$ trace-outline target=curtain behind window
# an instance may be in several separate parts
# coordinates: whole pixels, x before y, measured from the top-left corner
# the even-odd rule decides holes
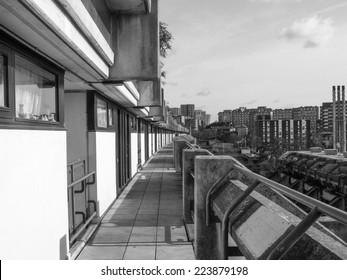
[[[56,112],[56,103],[55,99],[56,97],[55,76],[30,62],[19,56],[16,56],[15,69],[15,88],[16,110],[16,117],[25,118],[40,118],[44,115],[49,115]]]

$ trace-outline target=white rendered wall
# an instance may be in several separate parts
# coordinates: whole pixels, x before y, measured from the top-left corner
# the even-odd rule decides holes
[[[1,200],[0,207],[1,217],[0,230],[1,234],[0,243],[0,259],[62,259],[67,252],[68,236],[67,176],[66,141],[66,131],[14,130],[0,130],[0,172],[1,176],[0,194]]]
[[[145,134],[143,133],[141,133],[141,164],[142,166],[145,162]]]
[[[95,136],[96,157],[96,167],[97,189],[97,199],[99,206],[99,212],[101,216],[110,205],[116,197],[117,192],[116,183],[116,137],[115,133],[105,132],[94,132]]]
[[[132,177],[137,173],[138,163],[138,134],[136,133],[131,133],[131,156],[131,177]]]
[[[162,135],[161,131],[158,135],[158,149],[161,149],[162,145]]]
[[[153,154],[154,149],[153,148],[153,134],[151,133],[149,133],[149,156],[150,158]]]

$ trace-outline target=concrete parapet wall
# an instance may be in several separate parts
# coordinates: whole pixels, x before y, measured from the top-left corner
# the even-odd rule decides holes
[[[231,167],[232,159],[230,156],[196,156],[194,166],[195,181],[194,182],[194,229],[195,251],[196,259],[222,259],[220,248],[220,224],[213,223],[206,227],[206,211],[205,213],[206,206],[205,202],[208,191],[219,178],[227,174]]]
[[[202,149],[190,149],[188,150],[183,150],[182,161],[182,183],[183,205],[183,218],[186,223],[193,223],[191,212],[191,203],[194,199],[194,179],[191,175],[191,172],[194,172],[194,160],[196,156],[201,155],[209,155],[209,151]]]
[[[173,157],[174,155],[174,166],[176,171],[179,172],[182,170],[182,154],[184,149],[188,149],[192,147],[190,142],[188,141],[184,138],[186,136],[178,136],[180,137],[175,137],[174,142]]]
[[[257,191],[253,191],[229,216],[228,230],[243,255],[248,259],[267,259],[277,246],[301,221],[297,216],[284,209],[277,204],[261,195]],[[218,179],[230,172],[234,158],[226,156],[195,156],[195,178],[194,191],[195,253],[197,259],[222,259],[223,255],[221,224],[217,222],[206,224],[206,197],[210,189]],[[320,227],[313,225],[304,233],[302,237],[285,252],[281,259],[347,259],[347,247],[331,234],[322,231]],[[212,195],[210,217],[216,216],[222,222],[224,215],[232,204],[244,193],[248,186],[238,180],[231,180],[224,184],[220,190]]]

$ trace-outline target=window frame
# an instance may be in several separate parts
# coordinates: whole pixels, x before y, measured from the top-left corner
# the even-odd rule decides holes
[[[12,80],[14,76],[10,74],[13,70],[12,65],[13,55],[10,48],[7,46],[1,43],[1,40],[0,43],[0,55],[2,55],[6,57],[7,61],[7,65],[4,79],[6,84],[4,88],[5,106],[0,106],[0,119],[11,119],[14,113],[14,99],[10,98],[11,95],[14,94],[12,83]]]
[[[8,107],[0,107],[0,127],[10,128],[37,129],[47,129],[52,130],[64,128],[64,70],[55,65],[50,61],[40,55],[23,44],[17,41],[6,34],[0,31],[0,52],[8,56],[7,78],[8,82],[7,89],[7,101]],[[55,92],[55,102],[56,108],[55,116],[56,122],[26,119],[16,117],[15,98],[15,54],[25,59],[55,76],[56,87]]]
[[[110,131],[114,132],[117,122],[116,113],[118,108],[114,104],[97,92],[93,91],[88,91],[87,94],[87,103],[88,119],[87,124],[88,122],[88,130],[91,131]],[[98,125],[97,104],[97,100],[100,100],[106,103],[106,110],[107,116],[106,114],[107,125],[108,126],[104,127]],[[110,124],[109,112],[110,108],[112,112],[112,116],[113,124]]]
[[[132,133],[136,133],[138,132],[137,130],[138,120],[137,122],[137,117],[133,115],[129,114],[130,120],[130,130]]]

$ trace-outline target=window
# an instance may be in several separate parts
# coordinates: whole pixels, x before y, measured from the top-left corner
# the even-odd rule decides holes
[[[105,129],[113,128],[115,124],[114,113],[115,108],[111,105],[111,103],[93,94],[91,94],[89,99],[88,100],[89,105],[92,110],[91,113],[93,117],[89,119],[88,125],[89,129],[94,129],[98,128]]]
[[[7,107],[7,91],[8,93],[7,86],[7,71],[8,68],[7,63],[7,56],[3,55],[0,52],[0,107]]]
[[[102,127],[107,128],[107,103],[104,101],[100,99],[97,99],[97,125],[98,127]]]
[[[108,108],[108,120],[109,126],[113,126],[114,125],[113,116],[113,108]]]
[[[56,102],[56,94],[57,90],[56,81],[56,76],[31,62],[16,54],[15,59],[15,118],[55,122],[56,122],[57,109]]]
[[[0,124],[9,125],[16,125],[17,127],[38,126],[42,127],[47,126],[58,128],[63,126],[64,118],[63,108],[64,82],[64,72],[41,56],[30,50],[24,45],[16,41],[12,38],[0,31]]]
[[[136,117],[131,117],[130,120],[131,123],[130,124],[131,128],[133,132],[137,132],[137,121]]]

